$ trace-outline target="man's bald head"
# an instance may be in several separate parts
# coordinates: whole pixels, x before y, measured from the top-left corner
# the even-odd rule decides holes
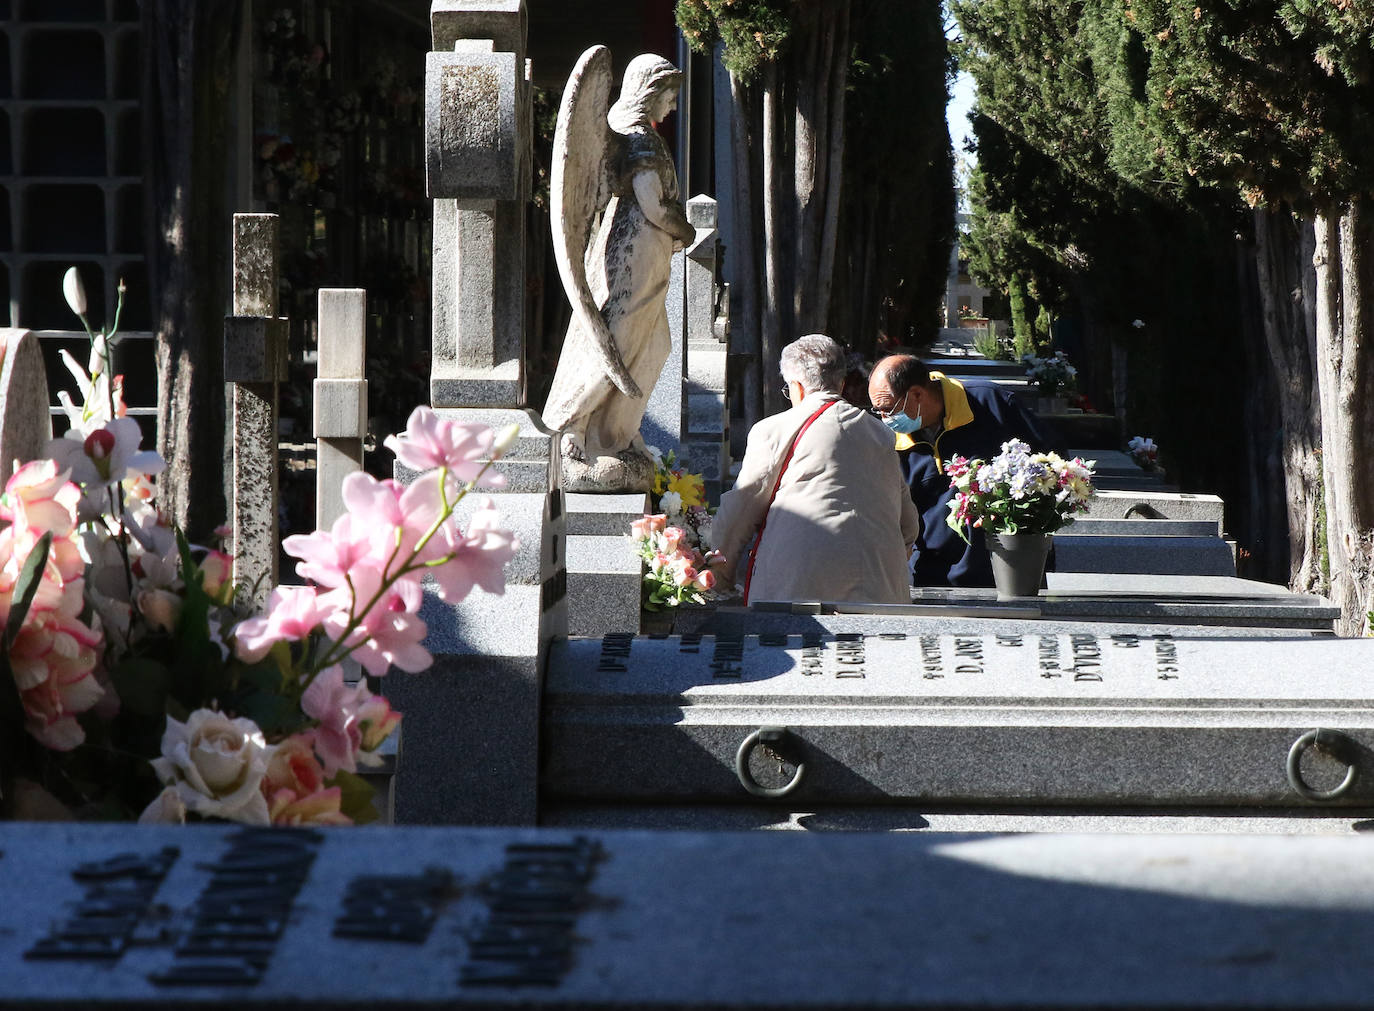
[[[933,380],[925,363],[915,356],[907,354],[895,354],[882,359],[874,366],[869,383],[869,397],[874,409],[884,416],[902,410],[911,418],[920,416],[925,427],[935,424],[943,417],[943,395],[939,380]]]

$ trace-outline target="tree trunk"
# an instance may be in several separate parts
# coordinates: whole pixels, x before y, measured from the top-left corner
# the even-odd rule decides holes
[[[1342,608],[1341,633],[1355,636],[1368,629],[1367,613],[1374,604],[1371,555],[1374,551],[1374,481],[1369,464],[1374,446],[1374,356],[1361,352],[1374,334],[1374,252],[1370,247],[1374,224],[1365,198],[1356,196],[1334,224],[1329,216],[1319,216],[1318,247],[1326,277],[1319,309],[1319,322],[1324,304],[1328,323],[1318,332],[1318,362],[1321,397],[1328,555],[1331,573],[1331,598]]]
[[[742,379],[743,417],[746,431],[763,417],[760,322],[759,230],[756,223],[759,203],[752,156],[756,134],[752,127],[755,117],[754,92],[731,74],[730,81],[733,110],[732,135],[733,144],[734,248],[726,250],[726,256],[734,258],[730,296],[731,327],[730,350],[745,357],[746,365]]]
[[[764,413],[770,415],[785,406],[777,383],[772,382],[776,375],[782,342],[780,334],[791,331],[791,287],[792,265],[784,252],[792,245],[783,238],[791,234],[785,201],[790,199],[791,179],[783,149],[783,80],[776,63],[767,63],[762,72],[762,117],[761,144],[762,151],[763,267],[760,360]]]
[[[795,28],[789,60],[795,90],[793,164],[796,224],[792,305],[795,331],[787,339],[827,328],[834,269],[844,138],[844,98],[848,67],[849,3],[808,4]]]
[[[141,26],[144,57],[142,86],[145,150],[145,203],[148,273],[156,341],[158,389],[158,447],[168,466],[158,481],[160,503],[194,540],[203,539],[227,516],[223,487],[224,424],[223,323],[229,296],[230,214],[226,202],[230,164],[229,93],[241,14],[241,0],[143,0]]]
[[[1261,305],[1262,332],[1278,394],[1280,452],[1283,466],[1289,552],[1288,584],[1295,593],[1319,592],[1323,589],[1318,530],[1322,481],[1319,449],[1321,442],[1314,347],[1307,325],[1299,224],[1287,209],[1258,209],[1254,212],[1256,277]]]

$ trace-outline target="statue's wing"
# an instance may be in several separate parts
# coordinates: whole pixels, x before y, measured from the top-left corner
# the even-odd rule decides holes
[[[622,393],[632,398],[642,394],[625,366],[613,337],[594,299],[587,280],[585,257],[593,223],[610,197],[606,181],[609,129],[606,120],[613,84],[610,51],[599,44],[585,51],[572,71],[562,97],[554,138],[551,179],[551,211],[555,258],[576,321],[590,338],[609,378]]]

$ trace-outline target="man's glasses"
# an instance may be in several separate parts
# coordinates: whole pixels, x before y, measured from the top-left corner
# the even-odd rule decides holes
[[[890,417],[894,414],[899,412],[905,400],[905,392],[902,395],[898,396],[885,408],[880,408],[876,406],[870,406],[869,412],[880,419],[884,419]]]

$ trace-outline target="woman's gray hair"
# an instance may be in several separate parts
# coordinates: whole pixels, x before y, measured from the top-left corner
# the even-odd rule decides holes
[[[780,373],[786,382],[799,381],[806,392],[820,391],[839,394],[847,373],[846,358],[843,348],[827,335],[817,333],[804,336],[783,348],[780,357]]]

